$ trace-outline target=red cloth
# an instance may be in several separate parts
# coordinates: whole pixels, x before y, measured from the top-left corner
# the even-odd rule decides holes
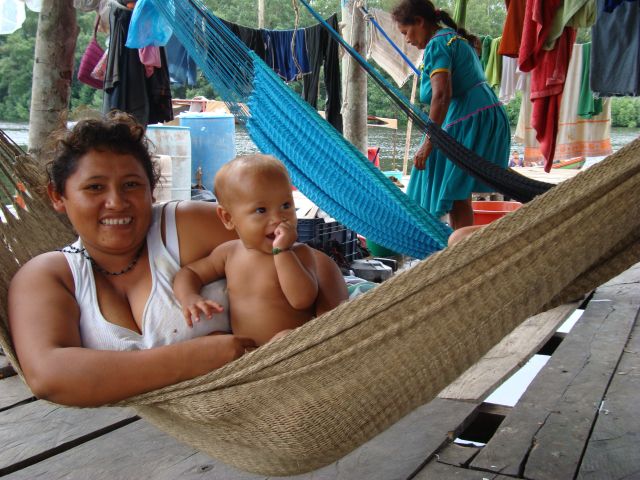
[[[531,123],[536,132],[536,138],[540,144],[540,149],[545,159],[545,171],[550,171],[555,152],[561,98],[574,42],[576,35],[576,30],[567,26],[553,49],[549,51],[542,48],[555,14],[563,0],[527,0],[523,30],[523,35],[518,60],[519,68],[523,71],[531,71],[531,88],[532,116]]]
[[[518,58],[520,45],[523,32],[523,28],[526,0],[506,0],[507,11],[501,39],[498,51],[501,55]]]
[[[521,71],[527,72],[532,70],[538,62],[539,57],[542,53],[544,43],[556,12],[564,0],[526,0],[525,12],[524,16],[522,36],[518,59],[518,65]]]

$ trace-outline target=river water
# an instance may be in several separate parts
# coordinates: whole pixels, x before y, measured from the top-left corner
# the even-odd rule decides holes
[[[402,169],[406,137],[406,129],[395,130],[377,127],[369,127],[368,132],[370,146],[380,147],[381,169],[386,170]],[[23,123],[0,122],[0,129],[4,130],[18,145],[26,145],[28,141],[28,125]],[[614,152],[636,138],[640,135],[640,129],[612,128],[611,135],[612,145]],[[257,148],[242,125],[236,125],[236,154],[247,154],[258,152]],[[410,154],[410,158],[420,142],[422,134],[414,128],[412,133]],[[521,155],[524,149],[522,145],[513,142],[513,149],[518,150]]]

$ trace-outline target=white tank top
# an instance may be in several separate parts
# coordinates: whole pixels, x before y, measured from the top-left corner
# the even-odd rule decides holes
[[[74,278],[75,297],[80,309],[80,320],[79,324],[82,346],[100,350],[138,350],[171,344],[205,335],[215,331],[230,331],[228,315],[228,303],[225,280],[220,280],[203,287],[202,295],[221,304],[224,309],[223,313],[214,315],[211,320],[203,318],[191,328],[185,322],[181,308],[173,294],[172,281],[179,268],[179,246],[175,218],[176,202],[170,202],[165,207],[166,248],[162,241],[161,230],[161,218],[164,205],[154,205],[152,222],[147,237],[148,254],[152,280],[151,291],[143,312],[141,334],[108,321],[103,317],[98,304],[94,275],[91,262],[80,253],[64,252]],[[83,248],[79,239],[72,245],[77,248]]]

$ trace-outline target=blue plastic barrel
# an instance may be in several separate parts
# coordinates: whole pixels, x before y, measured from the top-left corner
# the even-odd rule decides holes
[[[199,169],[202,175],[202,185],[208,190],[213,191],[213,183],[216,172],[227,162],[234,158],[236,154],[235,141],[235,125],[233,115],[225,113],[204,112],[200,113],[184,113],[180,115],[180,125],[189,127],[191,131],[191,160],[192,182],[195,186],[197,182]]]

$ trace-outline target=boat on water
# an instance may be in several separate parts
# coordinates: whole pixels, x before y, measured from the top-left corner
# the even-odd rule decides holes
[[[558,169],[581,169],[585,163],[586,159],[583,155],[578,157],[575,157],[570,159],[558,162],[553,164],[551,168]]]

